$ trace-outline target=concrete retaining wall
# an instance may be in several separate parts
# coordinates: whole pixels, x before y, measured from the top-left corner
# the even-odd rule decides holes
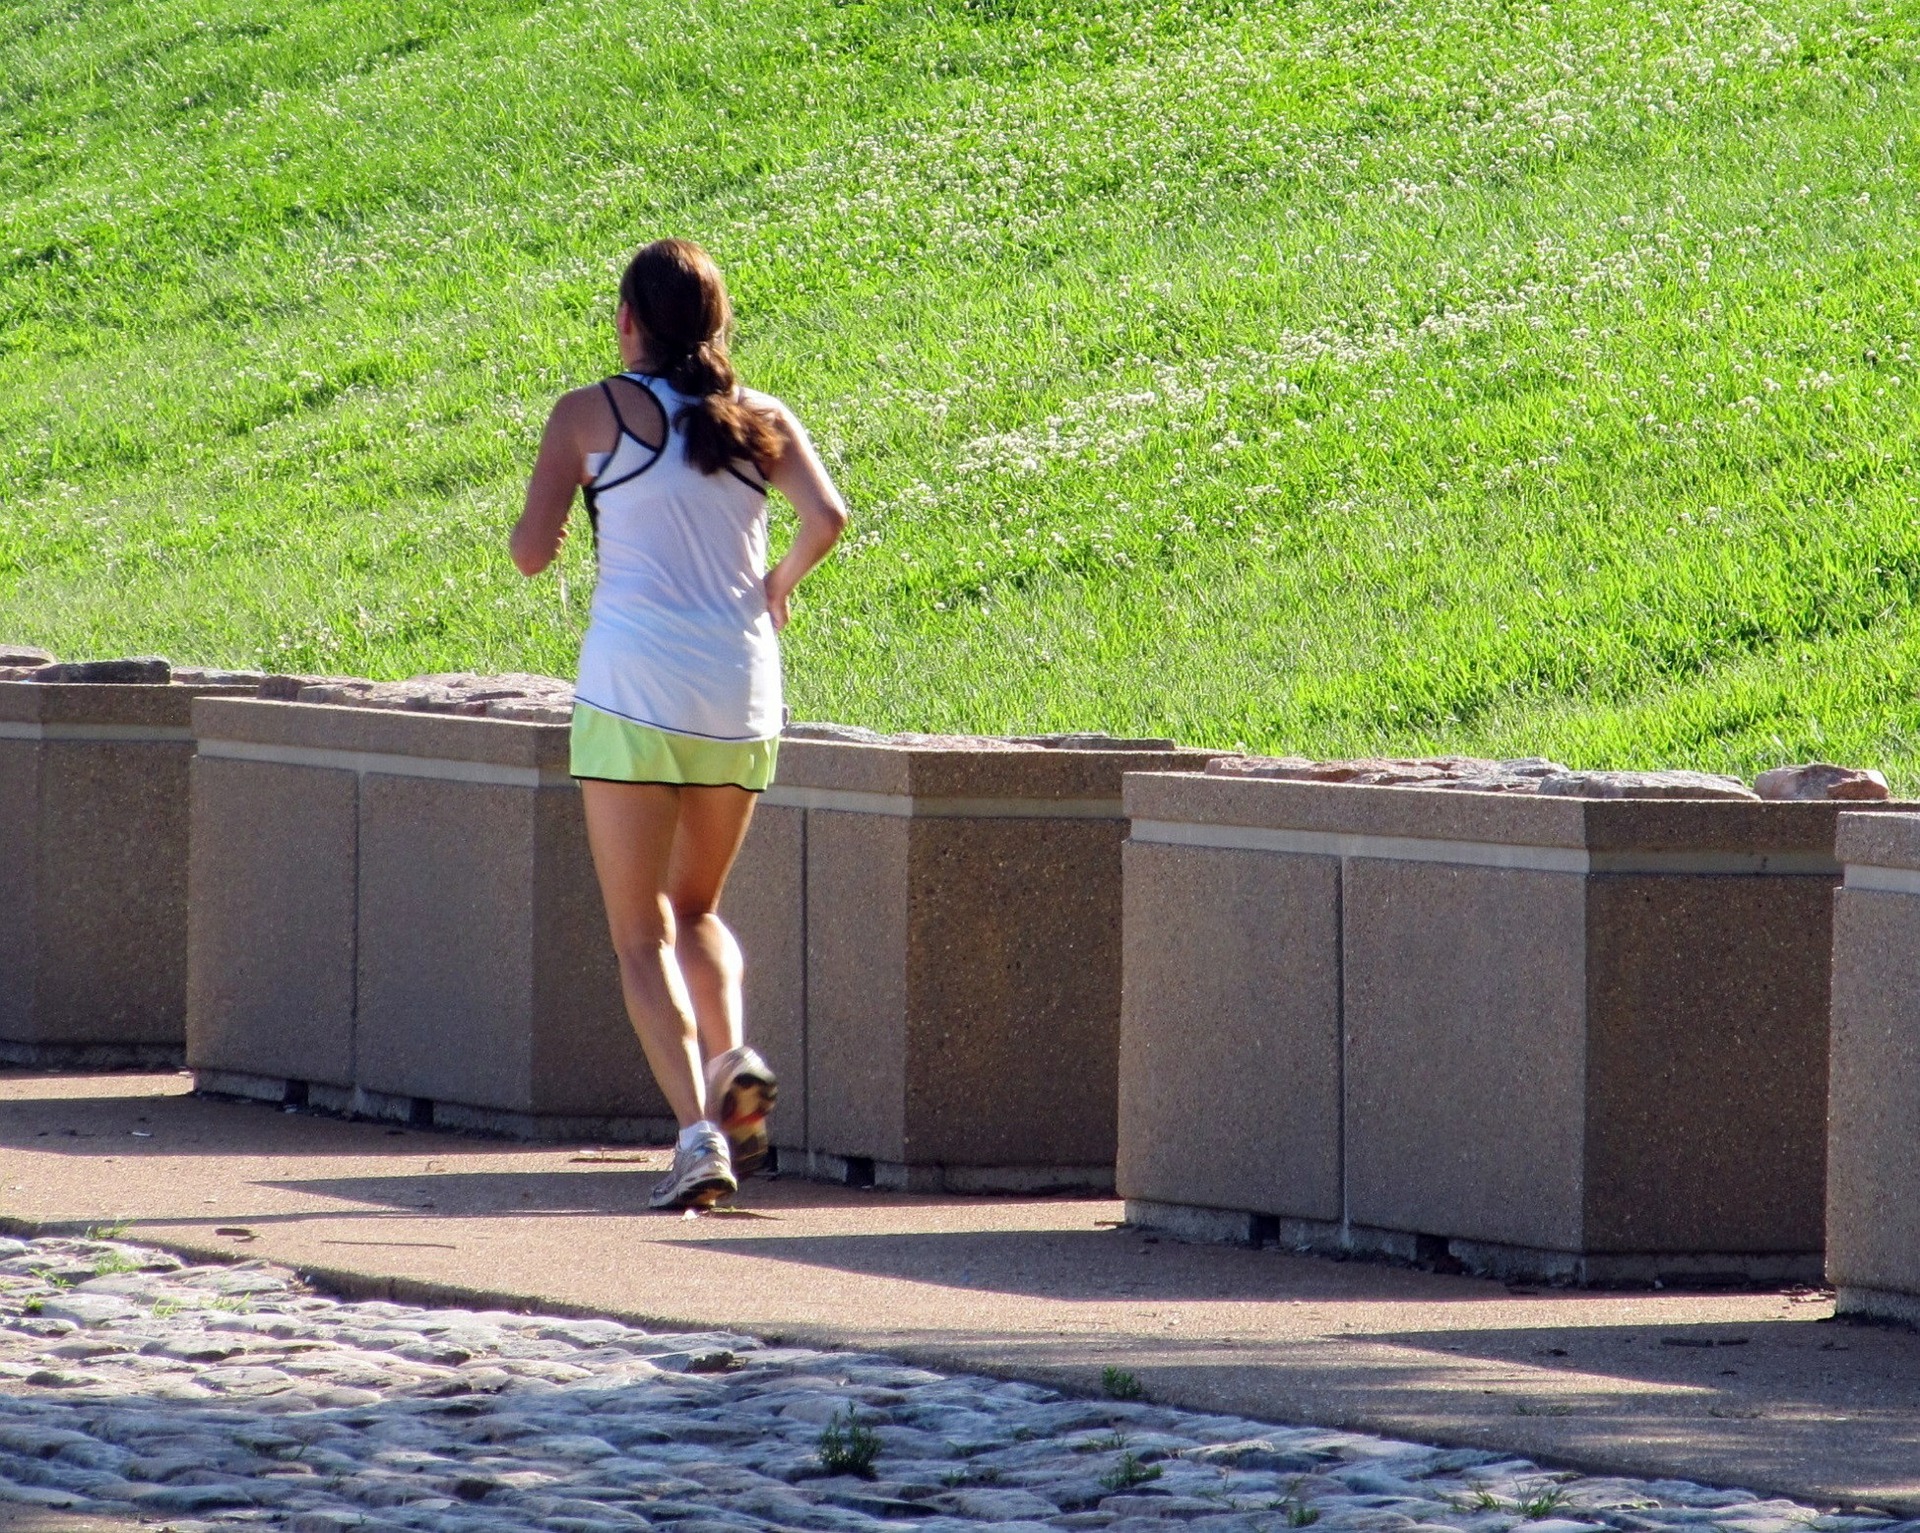
[[[181,1062],[186,1012],[189,707],[207,689],[187,686],[0,681],[0,988],[0,1063],[56,1067],[151,1067]]]
[[[673,1125],[625,1016],[561,725],[258,701],[209,700],[195,708],[187,1057],[203,1089],[540,1137],[670,1138]]]
[[[858,741],[787,739],[782,746],[779,781],[765,796],[727,895],[725,911],[747,951],[750,1029],[784,1081],[774,1132],[784,1170],[895,1187],[962,1190],[1111,1186],[1115,1136],[1120,969],[1121,777],[1128,769],[1199,765],[1209,756],[1166,749],[1005,747],[968,741]]]
[[[1191,1234],[1451,1261],[1508,1276],[1598,1281],[1816,1277],[1823,1238],[1829,959],[1837,804],[1579,799],[1142,774],[1127,780],[1126,929],[1118,1180],[1132,1219]]]
[[[1838,1312],[1920,1323],[1920,814],[1850,814],[1842,816],[1837,846],[1845,872],[1835,920],[1832,1059],[1830,1092],[1827,1279],[1836,1287]]]

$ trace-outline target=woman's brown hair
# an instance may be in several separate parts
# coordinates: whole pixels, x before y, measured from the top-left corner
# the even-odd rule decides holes
[[[682,408],[673,421],[685,434],[687,459],[705,474],[717,473],[744,457],[765,473],[781,454],[783,443],[774,416],[742,398],[727,350],[733,315],[721,274],[707,251],[692,241],[668,237],[639,248],[628,264],[620,285],[620,297],[643,332],[653,364],[675,390],[697,401]]]

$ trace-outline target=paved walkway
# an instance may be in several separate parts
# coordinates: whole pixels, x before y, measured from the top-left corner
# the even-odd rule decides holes
[[[689,1221],[645,1213],[645,1191],[665,1154],[619,1161],[195,1100],[182,1077],[61,1077],[0,1075],[0,1213],[17,1232],[131,1221],[128,1235],[187,1252],[271,1258],[352,1294],[603,1314],[674,1329],[724,1328],[798,1344],[885,1352],[926,1366],[1029,1379],[1092,1394],[1108,1366],[1135,1374],[1153,1403],[1475,1447],[1600,1471],[1736,1485],[1832,1505],[1886,1506],[1920,1514],[1920,1336],[1834,1322],[1825,1295],[1530,1292],[1470,1279],[1162,1241],[1120,1227],[1112,1200],[931,1198],[856,1192],[791,1181],[749,1183],[737,1214]]]

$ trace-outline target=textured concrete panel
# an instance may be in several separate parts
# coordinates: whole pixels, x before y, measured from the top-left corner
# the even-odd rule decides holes
[[[1913,1320],[1920,1295],[1920,895],[1844,888],[1838,896],[1834,952],[1827,1215],[1827,1275],[1840,1289],[1871,1290],[1866,1303],[1842,1303]],[[1910,852],[1902,860],[1920,864],[1920,855]]]
[[[776,1146],[803,1149],[807,1146],[806,1007],[805,810],[759,803],[724,894],[721,914],[738,939],[744,958],[744,1024],[747,1041],[760,1050],[780,1080],[780,1097],[768,1129]]]
[[[1829,973],[1833,880],[1821,877],[1595,877],[1588,886],[1588,995],[1586,1248],[1595,1252],[1816,1252],[1823,1244]]]
[[[93,1066],[177,1057],[184,1038],[186,991],[189,717],[193,701],[208,689],[179,686],[0,682],[0,719],[16,737],[0,743],[0,892],[7,900],[7,932],[0,939],[0,1041],[13,1057],[76,1060]]]
[[[1133,844],[1125,853],[1125,954],[1120,1063],[1118,1192],[1130,1200],[1330,1221],[1341,1216],[1340,869],[1336,859],[1215,848]]]
[[[187,1061],[190,1067],[348,1087],[353,1081],[358,778],[353,773],[308,767],[202,758],[193,763],[189,903]]]
[[[38,921],[40,882],[40,743],[32,741],[0,739],[0,906],[6,913],[0,921],[0,1040],[25,1039],[34,1023],[38,962]]]
[[[362,779],[360,825],[357,1084],[371,1091],[515,1111],[532,1111],[535,818],[531,791],[520,787],[458,783],[370,773]]]
[[[180,1045],[184,1040],[188,825],[187,783],[191,744],[49,740],[42,743],[39,956],[33,1020],[23,1032],[25,1040],[73,1044],[127,1043]]]
[[[1117,819],[926,818],[911,821],[905,1159],[963,1166],[1111,1166],[1114,1160],[1121,966],[1121,849],[1126,827]]]
[[[1578,1251],[1582,1237],[1586,979],[1584,879],[1578,875],[1354,858],[1346,863],[1344,893],[1346,1069],[1346,1151],[1348,1218],[1358,1224],[1551,1250]]]
[[[910,821],[903,817],[809,810],[807,833],[806,924],[808,974],[807,1063],[809,1148],[832,1155],[900,1162],[907,1160],[906,1121]]]

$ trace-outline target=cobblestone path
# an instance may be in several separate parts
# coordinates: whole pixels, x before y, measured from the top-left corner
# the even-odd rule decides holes
[[[1730,1533],[1920,1529],[1920,1525],[1840,1515],[1735,1490],[1556,1473],[1487,1452],[1436,1449],[1343,1431],[1286,1428],[1123,1401],[1073,1399],[1032,1385],[936,1374],[880,1357],[778,1347],[727,1334],[661,1335],[606,1321],[337,1301],[309,1293],[290,1273],[259,1264],[189,1266],[151,1249],[110,1241],[0,1239],[0,1499],[107,1515],[134,1513],[184,1531],[254,1524],[306,1533],[379,1530],[736,1533],[795,1528],[830,1533],[1067,1533],[1273,1533],[1312,1525],[1324,1533],[1582,1533],[1720,1529]],[[823,1436],[855,1456],[872,1447],[871,1479],[822,1463]]]

